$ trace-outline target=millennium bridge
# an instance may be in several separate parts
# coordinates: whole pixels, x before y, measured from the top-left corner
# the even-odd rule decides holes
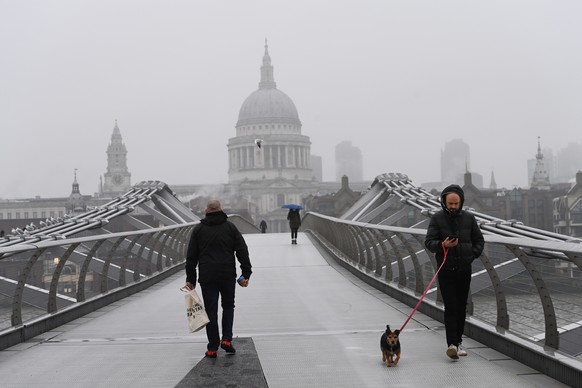
[[[484,253],[474,264],[464,343],[470,355],[454,362],[445,356],[443,305],[436,281],[401,334],[402,358],[396,367],[387,368],[382,362],[378,341],[387,324],[399,329],[419,302],[436,270],[436,260],[423,244],[429,217],[441,208],[437,197],[413,185],[406,175],[392,173],[378,176],[360,200],[338,219],[306,210],[297,245],[291,245],[287,234],[273,233],[261,234],[255,225],[234,213],[228,217],[246,236],[254,271],[248,288],[237,290],[234,333],[237,355],[205,359],[206,339],[204,331],[190,334],[187,329],[184,298],[179,289],[185,282],[184,265],[189,234],[200,219],[177,199],[170,187],[159,181],[143,181],[121,196],[79,215],[45,221],[0,238],[0,371],[3,387],[123,387],[136,385],[142,387],[376,387],[383,386],[412,387],[428,386],[479,387],[582,387],[582,241],[474,211],[486,241]],[[155,221],[154,226],[142,221],[136,214],[149,214]]]

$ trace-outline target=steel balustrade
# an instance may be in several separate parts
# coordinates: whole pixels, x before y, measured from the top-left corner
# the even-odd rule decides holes
[[[505,237],[493,233],[485,234],[485,247],[483,255],[473,263],[473,276],[470,301],[467,311],[469,315],[468,336],[483,329],[488,333],[477,337],[487,345],[493,347],[497,337],[511,338],[513,347],[517,343],[530,343],[525,346],[544,354],[550,349],[574,360],[582,356],[582,344],[579,340],[582,329],[582,245],[576,241],[568,242],[563,239],[539,240],[526,237]],[[310,234],[327,250],[353,272],[357,271],[373,285],[413,307],[437,269],[433,254],[424,247],[425,229],[409,228],[363,223],[308,212],[304,217],[301,230]],[[436,287],[428,293],[421,307],[421,311],[442,322],[444,309],[437,282]],[[575,363],[578,373],[582,371],[582,363]],[[393,265],[398,268],[397,277],[393,277]],[[529,365],[543,370],[534,362]],[[339,229],[344,233],[331,233]],[[503,345],[498,350],[503,351]]]
[[[135,185],[128,193],[84,214],[43,222],[40,228],[35,227],[0,239],[0,348],[11,346],[149,286],[169,274],[182,269],[190,232],[199,219],[177,199],[166,185],[156,180]],[[471,210],[483,231],[486,243],[483,255],[473,263],[473,278],[468,308],[469,317],[466,333],[513,358],[554,377],[544,366],[549,362],[561,373],[580,373],[582,368],[576,357],[582,356],[582,244],[578,239],[528,227],[516,221],[506,221]],[[436,270],[436,259],[424,246],[425,229],[420,228],[432,214],[440,210],[439,198],[413,185],[404,174],[384,174],[377,177],[366,194],[339,219],[307,212],[301,229],[312,235],[338,261],[376,287],[411,306],[415,305]],[[419,311],[443,322],[443,305],[437,283],[428,293]],[[244,233],[259,233],[258,227],[234,214],[230,219]],[[106,228],[120,218],[139,230],[113,234]],[[162,226],[155,229],[132,216],[137,208],[150,215]],[[415,225],[395,226],[415,212],[425,217],[425,221],[412,220]]]
[[[0,304],[0,349],[6,348],[86,314],[114,301],[146,288],[183,268],[190,231],[197,222],[136,231],[109,234],[91,237],[71,238],[59,241],[46,240],[31,244],[22,244],[0,248]],[[152,256],[158,254],[158,265],[152,266]],[[158,242],[145,247],[153,235]]]
[[[197,222],[144,230],[109,234],[92,237],[71,238],[58,241],[47,240],[32,244],[23,244],[0,248],[0,273],[2,301],[0,305],[0,338],[35,322],[53,316],[64,310],[69,310],[88,301],[121,289],[125,289],[151,278],[161,275],[167,276],[166,272],[174,273],[183,269],[189,237],[192,229]],[[251,228],[251,224],[237,216],[232,216],[233,222]],[[2,341],[1,348],[13,345],[13,341]],[[65,268],[75,268],[66,274]],[[19,274],[12,281],[11,274]],[[70,289],[62,289],[68,283]],[[153,261],[153,257],[157,257],[155,265]],[[56,320],[62,324],[64,320]]]
[[[200,220],[192,211],[179,201],[165,183],[157,181],[144,181],[136,185],[123,195],[84,213],[40,222],[40,227],[30,224],[25,231],[19,230],[0,239],[0,350],[39,334],[147,287],[175,272],[183,269],[188,241],[192,229]],[[260,233],[259,228],[238,215],[230,215],[229,219],[244,233]],[[139,219],[137,215],[149,215],[159,227],[155,228]],[[107,228],[117,223],[118,231],[123,224],[123,233],[113,233]]]
[[[485,294],[496,303],[495,315],[487,311],[486,316],[496,315],[494,322],[497,327],[508,330],[510,323],[508,307],[518,294],[523,298],[524,289],[533,290],[542,302],[536,305],[546,325],[540,328],[533,316],[522,311],[513,314],[512,330],[521,325],[519,332],[536,340],[543,339],[545,345],[556,349],[560,347],[558,332],[575,330],[582,325],[582,317],[578,315],[562,327],[551,321],[558,319],[550,295],[551,289],[564,289],[575,282],[551,274],[562,268],[569,267],[573,279],[579,278],[582,265],[582,256],[576,251],[563,250],[562,246],[548,250],[533,247],[534,241],[571,244],[563,246],[580,247],[582,243],[580,239],[526,226],[515,220],[504,220],[467,208],[474,215],[481,229],[490,242],[499,237],[516,239],[520,241],[520,245],[490,243],[477,263],[474,287],[478,290],[469,298],[468,311],[472,313],[474,306],[473,298],[482,299]],[[392,252],[396,254],[399,271],[398,285],[407,288],[406,276],[417,281],[414,289],[417,294],[424,284],[419,266],[427,257],[432,261],[427,270],[431,273],[436,263],[431,255],[424,251],[423,236],[410,231],[428,223],[428,217],[441,210],[440,198],[421,188],[415,187],[405,174],[389,173],[377,176],[367,192],[338,219],[357,222],[346,227],[352,232],[350,238],[357,242],[363,240],[362,235],[374,235],[363,231],[374,225],[406,227],[410,234],[396,231],[388,232],[385,240],[377,240],[375,244],[392,247],[384,253]],[[349,256],[361,265],[367,264],[357,260],[361,252],[368,252],[367,248]],[[571,354],[582,354],[582,340],[579,345],[570,350]],[[415,270],[403,272],[408,261],[412,262]],[[424,255],[421,261],[417,256],[416,249]],[[404,257],[404,251],[408,251],[407,260],[397,259]],[[440,295],[436,289],[436,302],[440,301]],[[552,286],[548,285],[544,277],[549,277]],[[487,285],[482,280],[485,276],[489,278]],[[577,294],[581,287],[574,287]],[[582,339],[582,328],[578,334]]]
[[[363,272],[372,274],[390,284],[397,282],[395,286],[407,288],[417,294],[423,293],[426,282],[434,273],[436,265],[433,254],[427,251],[422,243],[427,230],[368,224],[344,220],[309,212],[304,219],[303,229],[315,233],[328,244],[344,259],[352,263]],[[496,312],[495,326],[505,329],[510,329],[508,310],[504,288],[504,282],[498,272],[508,261],[507,257],[494,257],[496,251],[492,247],[502,247],[521,263],[520,274],[527,273],[533,287],[539,298],[544,325],[543,336],[529,332],[517,333],[527,338],[544,338],[544,345],[559,349],[558,331],[565,333],[565,329],[558,330],[558,316],[552,304],[551,288],[544,280],[544,276],[552,276],[556,284],[556,274],[544,273],[538,266],[561,268],[565,264],[571,264],[569,277],[561,277],[557,283],[565,287],[569,283],[582,297],[582,271],[579,261],[570,258],[580,258],[582,254],[582,244],[563,242],[542,242],[536,240],[485,235],[486,247],[484,253],[474,264],[474,277],[478,277],[482,283],[484,279],[483,272],[489,278],[487,287],[479,286],[480,290],[487,289],[495,296]],[[576,307],[580,308],[578,313],[572,312],[574,318],[563,318],[564,322],[582,324],[582,299]],[[392,267],[395,263],[398,269],[397,279],[392,279]],[[341,229],[348,233],[330,233],[328,231]],[[415,279],[414,284],[410,284],[410,279]],[[499,268],[492,263],[500,263]],[[517,275],[514,269],[510,274]],[[344,249],[350,245],[352,249]],[[539,257],[538,253],[542,253],[543,257]]]

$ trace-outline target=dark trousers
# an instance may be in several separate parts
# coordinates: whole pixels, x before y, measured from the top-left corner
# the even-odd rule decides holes
[[[206,328],[208,341],[207,350],[218,350],[220,343],[220,336],[218,324],[218,301],[220,295],[222,310],[222,339],[230,341],[233,336],[234,309],[235,305],[235,288],[236,282],[234,278],[232,280],[217,282],[213,282],[201,284],[202,294],[205,308],[210,321]]]
[[[291,228],[291,238],[293,239],[297,239],[298,228]]]
[[[466,309],[471,279],[471,273],[470,269],[458,269],[452,270],[444,267],[439,273],[438,278],[440,289],[443,299],[445,309],[444,314],[447,346],[453,345],[458,346],[462,341],[466,316]]]

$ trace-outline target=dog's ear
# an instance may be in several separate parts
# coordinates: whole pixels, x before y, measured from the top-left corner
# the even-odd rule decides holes
[[[387,325],[386,328],[386,329],[389,333],[391,330],[389,325]]]
[[[400,334],[400,330],[396,329],[398,330],[395,330],[395,334],[398,336]]]

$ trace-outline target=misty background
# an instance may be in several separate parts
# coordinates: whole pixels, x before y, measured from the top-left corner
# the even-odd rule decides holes
[[[538,135],[543,147],[557,152],[572,142],[581,143],[582,114],[582,1],[407,1],[163,1],[0,0],[0,138],[1,198],[69,196],[75,167],[82,195],[97,193],[100,176],[107,170],[106,152],[116,119],[128,151],[128,165],[133,184],[143,180],[160,180],[169,184],[228,183],[227,139],[234,136],[239,110],[246,97],[258,88],[264,42],[267,37],[277,86],[295,102],[303,126],[301,132],[312,140],[311,153],[323,157],[323,180],[335,180],[334,146],[346,139],[362,150],[365,180],[385,172],[405,172],[415,184],[440,180],[440,153],[446,142],[459,137],[470,146],[472,172],[482,173],[486,187],[493,170],[498,187],[527,186],[527,160],[536,157]]]

